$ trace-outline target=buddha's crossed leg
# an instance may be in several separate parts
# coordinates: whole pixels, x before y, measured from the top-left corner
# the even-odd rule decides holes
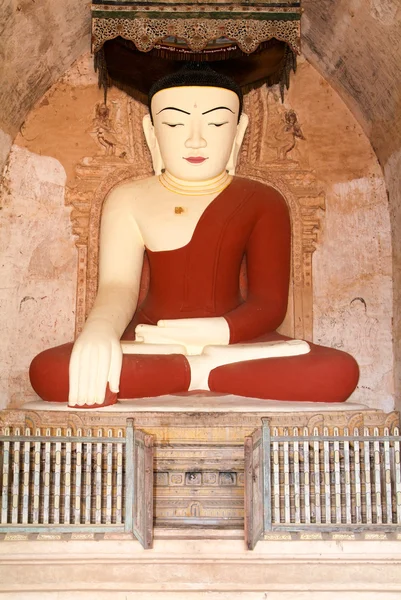
[[[207,382],[209,390],[213,392],[259,398],[269,400],[326,402],[344,402],[356,387],[359,371],[356,361],[347,353],[334,349],[310,344],[310,353],[301,355],[273,358],[262,358],[221,365],[212,369]],[[191,363],[193,368],[195,357],[190,357],[189,362],[185,356],[178,354],[163,355],[147,354],[124,355],[118,397],[123,399],[149,397],[187,392],[191,384]],[[40,353],[32,362],[30,372],[32,386],[42,399],[51,402],[67,402],[69,386],[68,366],[73,344],[66,344]],[[112,404],[116,399],[116,395],[107,390],[105,404]],[[257,342],[284,339],[276,334],[270,334]]]

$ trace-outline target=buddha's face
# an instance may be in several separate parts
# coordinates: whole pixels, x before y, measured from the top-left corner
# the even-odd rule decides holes
[[[246,127],[247,121],[245,115],[238,124],[239,101],[238,96],[230,90],[214,87],[190,86],[192,87],[178,87],[161,90],[153,96],[151,107],[153,122],[152,134],[156,139],[155,147],[160,153],[162,166],[172,175],[185,181],[202,181],[220,175],[225,169],[229,169],[229,162],[235,161]],[[148,132],[147,139],[150,147]]]

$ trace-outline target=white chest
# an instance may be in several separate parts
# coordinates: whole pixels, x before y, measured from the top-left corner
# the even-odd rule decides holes
[[[148,198],[141,198],[135,204],[134,214],[146,247],[153,251],[167,251],[180,248],[188,244],[202,215],[211,202],[216,198],[217,194],[194,197],[176,194],[159,188],[159,193]]]

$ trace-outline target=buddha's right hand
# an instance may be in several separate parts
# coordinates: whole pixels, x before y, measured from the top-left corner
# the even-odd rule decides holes
[[[69,395],[69,406],[100,405],[104,403],[107,384],[109,384],[110,391],[117,393],[119,389],[119,385],[122,362],[122,352],[119,339],[110,323],[101,319],[97,319],[86,323],[83,331],[77,339],[74,345],[70,360],[69,375],[70,388]]]

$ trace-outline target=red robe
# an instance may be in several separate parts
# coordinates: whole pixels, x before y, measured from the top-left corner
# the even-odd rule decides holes
[[[175,250],[153,252],[146,249],[150,270],[149,288],[145,299],[138,308],[123,337],[133,340],[137,323],[156,324],[159,319],[175,319],[197,317],[224,317],[230,326],[230,344],[285,339],[275,331],[286,315],[290,270],[291,228],[287,205],[282,196],[272,188],[247,179],[235,178],[231,184],[213,200],[203,213],[188,244]],[[209,375],[209,386],[211,391],[276,400],[338,402],[345,401],[357,385],[359,373],[357,364],[351,356],[338,350],[310,344],[312,352],[301,356],[252,360],[217,367]],[[146,397],[187,391],[190,383],[190,370],[186,357],[179,355],[124,355],[119,398]],[[72,343],[42,352],[32,363],[30,373],[32,386],[45,401],[68,401],[68,366]],[[247,299],[242,298],[239,281],[242,261],[245,255],[247,271]]]

